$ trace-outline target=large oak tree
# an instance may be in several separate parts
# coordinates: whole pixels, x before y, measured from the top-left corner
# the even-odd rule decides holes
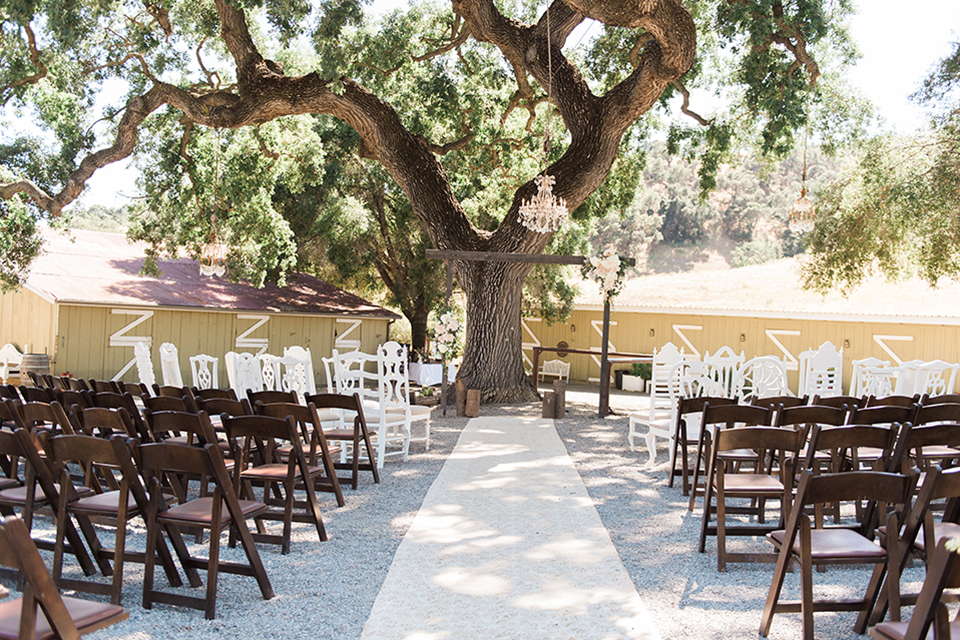
[[[467,205],[443,163],[454,153],[494,154],[531,146],[543,118],[552,114],[557,135],[547,171],[556,178],[555,192],[577,216],[609,176],[631,130],[654,125],[642,117],[674,96],[701,130],[673,129],[671,139],[693,139],[701,150],[701,185],[708,188],[724,153],[737,137],[754,138],[763,153],[784,154],[826,95],[817,56],[844,58],[843,22],[848,3],[807,0],[553,0],[547,10],[505,7],[490,0],[452,0],[450,14],[440,17],[447,35],[427,34],[422,40],[433,45],[414,57],[400,42],[397,66],[377,73],[398,75],[435,60],[457,68],[461,78],[477,80],[469,55],[498,55],[500,74],[512,77],[513,91],[485,97],[481,105],[463,104],[458,135],[424,128],[413,108],[400,110],[355,77],[342,76],[329,60],[312,70],[284,71],[299,66],[267,52],[294,51],[312,41],[316,49],[334,50],[359,18],[361,8],[353,1],[307,3],[303,0],[147,0],[141,4],[111,0],[19,0],[0,10],[0,100],[7,105],[28,104],[59,142],[46,163],[12,162],[19,157],[6,146],[0,197],[5,212],[21,212],[25,201],[52,217],[80,195],[86,182],[99,168],[129,157],[148,136],[153,145],[185,145],[197,129],[249,133],[251,154],[223,159],[219,145],[208,156],[205,184],[220,183],[210,169],[284,176],[282,148],[310,138],[299,118],[311,113],[333,116],[354,129],[361,157],[380,164],[404,193],[422,227],[436,248],[494,252],[542,253],[552,237],[526,229],[517,217],[520,203],[534,194],[535,161],[527,174],[499,181],[505,192],[499,212]],[[468,327],[461,378],[488,401],[513,401],[534,394],[522,371],[520,319],[522,287],[530,265],[492,262],[455,262],[456,277],[466,295]],[[124,105],[106,114],[116,121],[109,144],[98,148],[85,117],[104,80],[122,76],[130,90]],[[688,86],[714,79],[721,69],[736,101],[723,119],[707,120],[690,109]],[[279,246],[290,241],[289,227],[277,223],[260,246],[246,238],[251,259],[281,261]],[[583,49],[569,42],[577,27],[590,19],[603,25],[603,32]],[[235,206],[232,227],[242,230],[254,206],[269,207],[270,192]],[[230,78],[203,63],[219,50],[232,63]],[[824,136],[834,135],[845,113],[822,119]],[[437,100],[459,100],[456,83],[438,90]],[[503,135],[521,116],[525,140]],[[180,182],[167,184],[162,193],[177,194],[186,188]],[[389,48],[390,42],[371,40],[370,47]],[[313,163],[306,148],[298,160]],[[42,175],[35,170],[42,163],[52,168]]]

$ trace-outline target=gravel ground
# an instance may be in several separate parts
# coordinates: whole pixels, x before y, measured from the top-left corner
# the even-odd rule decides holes
[[[422,443],[412,445],[408,463],[388,459],[378,486],[366,472],[358,490],[344,489],[347,505],[338,509],[330,494],[318,494],[330,540],[320,544],[311,526],[295,523],[292,552],[284,557],[274,545],[257,545],[277,597],[262,601],[253,578],[221,574],[215,621],[204,620],[202,612],[157,605],[150,612],[141,607],[142,565],[127,564],[122,604],[130,611],[130,620],[96,633],[96,638],[309,638],[318,640],[359,638],[396,550],[467,420],[453,417],[441,418],[435,409],[430,451],[424,451]],[[641,440],[635,454],[626,445],[627,411],[643,402],[630,394],[613,396],[610,407],[622,415],[596,419],[596,394],[568,391],[567,418],[557,421],[557,428],[640,595],[665,639],[755,638],[772,573],[772,565],[730,565],[726,573],[716,572],[715,540],[709,539],[705,555],[696,552],[701,510],[689,513],[678,488],[666,488],[666,452],[662,448],[655,469],[643,469],[647,456]],[[833,567],[814,576],[815,596],[854,597],[862,593],[870,569]],[[863,638],[852,631],[855,613],[819,613],[816,617],[817,638]],[[774,619],[770,639],[800,637],[800,614],[778,614]],[[484,406],[483,415],[540,415],[539,406]],[[767,550],[765,540],[748,538],[731,541],[731,547]],[[143,549],[143,528],[137,519],[127,543],[130,548]],[[799,598],[799,575],[788,576],[785,598]],[[919,588],[923,570],[915,567],[905,578],[904,586]],[[34,531],[52,538],[52,526],[41,516]],[[238,550],[223,549],[223,557],[241,559]],[[166,582],[158,571],[158,585]]]

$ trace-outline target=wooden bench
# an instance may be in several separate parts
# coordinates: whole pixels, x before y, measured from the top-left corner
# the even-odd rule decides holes
[[[552,376],[564,381],[569,382],[570,363],[559,360],[551,360],[543,363],[540,369],[539,375],[541,379],[545,376]]]

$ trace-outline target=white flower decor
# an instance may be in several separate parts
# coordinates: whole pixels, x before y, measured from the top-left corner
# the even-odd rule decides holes
[[[582,269],[582,274],[587,278],[595,281],[599,284],[604,302],[610,302],[622,289],[626,265],[626,260],[617,255],[612,247],[603,251],[600,255],[587,257]]]
[[[438,321],[433,330],[432,347],[437,357],[444,361],[454,358],[458,355],[462,347],[461,341],[463,326],[458,318],[458,314],[455,308],[451,306],[444,306],[438,313]]]

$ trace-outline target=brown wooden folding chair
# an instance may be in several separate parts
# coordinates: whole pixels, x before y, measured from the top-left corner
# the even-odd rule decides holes
[[[960,589],[960,559],[955,544],[951,545],[947,539],[941,539],[936,548],[933,561],[928,571],[911,618],[908,622],[897,621],[883,622],[869,629],[869,636],[877,640],[930,640],[946,640],[960,638],[960,620],[949,621],[949,612],[943,598],[945,589]]]
[[[126,392],[122,393],[108,392],[97,392],[91,394],[90,398],[94,407],[113,409],[124,409],[127,413],[132,421],[136,431],[136,437],[142,441],[150,441],[151,437],[149,432],[145,424],[141,413],[132,394]]]
[[[916,482],[916,473],[905,475],[872,471],[853,471],[848,473],[815,475],[806,470],[803,474],[785,529],[767,535],[779,553],[758,633],[764,637],[768,636],[774,615],[778,613],[801,613],[804,640],[814,640],[814,613],[824,611],[868,611],[874,604],[867,591],[863,598],[839,600],[813,600],[813,564],[886,564],[889,575],[898,575],[900,558],[899,537],[890,536],[886,549],[872,541],[869,523],[829,527],[814,526],[806,509],[822,504],[866,500],[876,505],[871,511],[878,510],[885,505],[897,505],[902,510],[910,501]],[[801,574],[801,600],[787,602],[780,599],[786,574],[791,563],[798,563]],[[886,581],[890,607],[899,609],[899,583],[895,580]],[[900,516],[894,510],[887,520],[887,531],[899,531]]]
[[[324,428],[323,432],[327,441],[350,442],[352,459],[349,463],[342,461],[334,464],[335,468],[341,470],[351,470],[351,477],[338,477],[339,484],[351,483],[354,490],[358,488],[359,471],[371,471],[375,483],[379,484],[380,480],[375,461],[375,456],[365,418],[362,402],[359,394],[350,395],[334,394],[316,394],[306,396],[305,401],[314,405],[319,413],[328,410],[339,413],[344,424],[337,428]],[[367,461],[360,463],[361,444],[366,453]],[[352,427],[345,425],[352,416],[353,420]]]
[[[334,493],[338,506],[345,506],[344,500],[333,457],[339,454],[342,448],[338,445],[330,446],[324,434],[316,405],[312,403],[307,406],[289,403],[257,404],[256,408],[257,414],[279,418],[293,417],[299,427],[303,443],[303,452],[311,466],[323,465],[324,475],[316,479],[316,490]],[[280,447],[277,452],[282,456],[288,455],[287,447]]]
[[[143,606],[151,610],[155,602],[204,610],[207,620],[215,617],[218,576],[220,572],[255,577],[263,599],[271,599],[274,594],[246,520],[265,514],[267,508],[265,504],[238,499],[217,446],[211,442],[201,448],[168,443],[153,443],[136,446],[135,452],[148,483],[150,503],[146,518],[148,531],[144,579]],[[154,589],[154,556],[158,537],[162,531],[161,525],[172,527],[200,527],[211,531],[208,558],[191,556],[186,560],[187,566],[208,572],[205,597],[196,597]],[[171,507],[164,504],[161,477],[170,474],[186,474],[212,477],[214,485],[213,494]],[[247,560],[246,564],[222,561],[220,557],[220,532],[229,526],[240,541]]]
[[[673,430],[671,458],[671,468],[668,477],[668,487],[673,487],[674,479],[679,474],[681,478],[682,495],[687,496],[690,491],[690,479],[691,472],[689,462],[690,447],[694,446],[699,439],[704,404],[709,403],[716,407],[725,404],[737,404],[736,399],[721,397],[702,396],[698,397],[682,397],[678,399],[678,403]],[[678,460],[680,465],[679,472],[677,468]]]
[[[699,482],[704,476],[706,469],[702,467],[710,460],[713,435],[716,431],[743,426],[770,426],[773,415],[771,410],[763,407],[726,403],[718,405],[708,401],[703,404],[702,423],[697,448],[690,491],[689,510],[693,511],[697,497],[704,495],[705,484]],[[732,450],[723,452],[721,458],[725,461],[739,463],[757,460],[757,455],[751,451]]]
[[[764,535],[784,526],[792,503],[794,470],[801,441],[801,432],[773,427],[738,427],[718,430],[714,439],[706,480],[706,490],[699,545],[699,552],[704,553],[707,536],[716,535],[718,571],[725,571],[727,562],[747,563],[776,562],[776,553],[731,553],[726,550],[726,536],[751,536]],[[752,451],[756,456],[756,462],[748,472],[743,465],[737,465],[730,461],[724,461],[724,455],[742,450]],[[764,501],[768,499],[780,500],[780,521],[776,527],[764,523]],[[757,516],[757,524],[727,526],[727,513]],[[727,499],[750,499],[750,505],[732,507],[727,505]],[[710,526],[711,516],[716,513],[716,526]]]
[[[120,606],[61,596],[23,522],[12,516],[4,519],[0,529],[0,564],[18,571],[25,581],[22,598],[0,601],[0,638],[20,639],[45,638],[79,638],[127,619],[130,615]]]
[[[147,496],[135,467],[130,463],[132,454],[126,442],[127,437],[122,434],[112,436],[109,440],[89,435],[64,435],[52,437],[41,433],[40,439],[54,472],[58,473],[60,494],[55,501],[57,529],[52,576],[59,587],[110,596],[112,604],[119,604],[123,585],[123,569],[125,561],[145,563],[143,554],[126,551],[126,524],[128,520],[146,512],[148,505]],[[112,580],[110,584],[62,576],[67,526],[72,517],[82,529],[95,519],[116,523],[113,549],[103,547],[95,531],[89,541],[91,555],[111,562]],[[162,540],[158,547],[161,563],[171,584],[179,587],[182,583],[168,548]],[[80,495],[67,467],[72,462],[85,470],[84,479],[95,494]],[[102,473],[111,473],[110,468],[119,470],[120,478],[116,490],[108,491],[100,484],[95,468],[99,468]],[[173,538],[175,547],[186,557],[186,548],[182,540]],[[165,496],[168,502],[174,496]]]
[[[321,541],[327,541],[327,536],[315,493],[315,480],[323,474],[323,468],[309,464],[303,450],[304,445],[293,416],[282,418],[262,415],[233,417],[224,415],[222,421],[229,441],[235,444],[234,459],[238,462],[239,470],[234,473],[234,488],[238,496],[251,500],[255,499],[254,484],[262,488],[262,501],[269,509],[256,517],[257,531],[253,536],[254,541],[280,545],[282,555],[290,552],[292,522],[314,523]],[[277,520],[283,523],[282,533],[278,535],[266,533],[262,520]],[[274,497],[271,492],[273,486],[282,489],[280,497]],[[295,494],[301,490],[305,497],[298,501]],[[283,455],[277,448],[283,442]],[[262,462],[252,464],[255,459]]]

